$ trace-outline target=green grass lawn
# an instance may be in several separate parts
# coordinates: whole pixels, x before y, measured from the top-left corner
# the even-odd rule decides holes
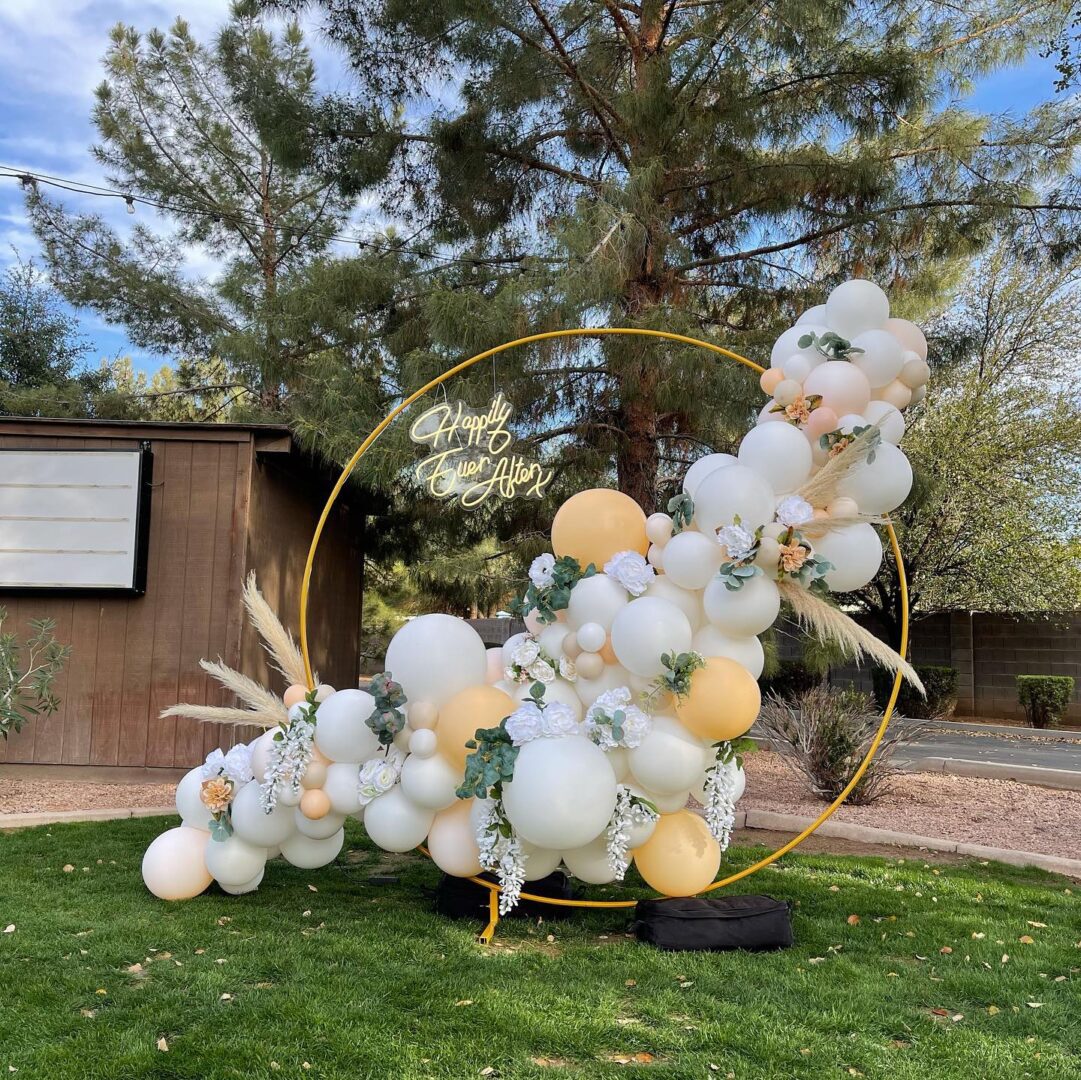
[[[446,921],[429,911],[438,872],[422,857],[389,857],[368,847],[358,826],[339,864],[312,873],[273,863],[258,894],[235,898],[215,890],[187,903],[161,903],[146,893],[138,873],[142,851],[165,821],[52,826],[0,835],[0,931],[0,995],[0,1076],[58,1078],[217,1077],[594,1078],[621,1077],[724,1078],[863,1077],[914,1078],[1076,1078],[1081,1076],[1081,889],[1050,875],[993,865],[928,865],[916,854],[905,859],[793,856],[745,885],[795,902],[796,947],[774,954],[663,954],[627,938],[628,911],[582,913],[571,922],[504,921],[491,949],[474,943],[475,924]],[[372,884],[371,874],[391,868],[397,884]],[[732,851],[731,865],[743,865],[755,851]]]

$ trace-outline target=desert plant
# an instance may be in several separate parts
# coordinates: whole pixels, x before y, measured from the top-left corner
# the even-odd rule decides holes
[[[881,722],[881,715],[868,694],[852,689],[837,691],[824,686],[817,686],[789,701],[774,692],[765,697],[757,723],[759,729],[781,752],[781,759],[802,779],[806,780],[813,793],[824,801],[833,801],[847,785],[866,753]],[[886,794],[897,771],[890,761],[894,752],[920,735],[926,728],[921,722],[893,722],[874,758],[847,800],[855,804],[868,804]]]
[[[1074,691],[1075,681],[1072,677],[1043,675],[1022,675],[1016,677],[1018,699],[1031,726],[1038,728],[1054,727],[1060,722],[1064,715]]]
[[[27,721],[40,714],[51,715],[59,706],[59,700],[53,690],[53,683],[70,655],[70,646],[61,645],[55,638],[55,621],[50,619],[29,620],[31,635],[21,645],[15,632],[4,632],[3,627],[8,615],[6,608],[0,606],[0,734],[5,740],[11,732],[18,732]]]
[[[924,686],[927,696],[922,696],[910,685],[903,681],[895,709],[902,715],[918,719],[947,719],[952,716],[957,702],[957,669],[949,666],[927,665],[915,665],[915,669]],[[893,672],[875,666],[872,670],[873,694],[878,708],[884,710],[891,694],[894,678]]]

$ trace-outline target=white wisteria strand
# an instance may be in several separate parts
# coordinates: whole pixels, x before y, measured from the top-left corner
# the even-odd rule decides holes
[[[704,786],[705,804],[705,819],[710,833],[718,843],[723,853],[729,846],[735,822],[735,810],[736,770],[725,763],[719,761],[707,772]]]
[[[303,717],[297,717],[271,740],[264,782],[260,786],[260,802],[265,813],[270,814],[276,806],[280,787],[287,785],[293,796],[299,795],[301,780],[312,757],[315,726],[313,721]]]
[[[475,837],[478,849],[478,860],[483,870],[495,874],[500,883],[499,906],[499,915],[506,915],[517,906],[525,880],[525,857],[518,837],[512,832],[509,837],[503,835],[501,827],[507,823],[500,801],[495,800],[485,800],[483,810],[479,817]]]

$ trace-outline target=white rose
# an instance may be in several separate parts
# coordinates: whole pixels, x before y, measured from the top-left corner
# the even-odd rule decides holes
[[[751,555],[755,542],[754,535],[742,526],[733,524],[719,529],[717,533],[717,542],[726,549],[728,559],[733,562],[738,562],[747,558]]]
[[[254,779],[251,766],[252,754],[251,748],[245,744],[238,744],[231,748],[224,758],[223,765],[225,775],[236,784],[244,784]]]
[[[642,596],[655,577],[655,570],[639,552],[629,550],[616,553],[605,565],[604,573],[615,580],[634,596]]]
[[[650,717],[639,707],[631,704],[632,692],[628,687],[619,687],[600,695],[586,713],[585,724],[590,737],[604,749],[611,749],[618,745],[634,748],[639,745],[652,728]],[[607,720],[617,711],[623,711],[622,738],[619,742],[612,738],[612,729]]]
[[[519,644],[514,653],[513,660],[516,665],[523,668],[527,668],[539,658],[540,654],[540,647],[534,638],[528,638]]]
[[[549,587],[553,582],[553,572],[556,560],[553,554],[544,553],[533,560],[529,570],[529,576],[532,583],[536,588],[541,589]]]
[[[207,756],[204,764],[201,770],[201,774],[204,779],[210,779],[216,777],[223,771],[225,764],[225,753],[219,748],[210,752]]]
[[[567,681],[572,683],[577,681],[577,672],[575,662],[564,656],[559,659],[559,673],[561,677]]]
[[[365,804],[389,790],[397,783],[400,776],[402,759],[400,752],[395,753],[392,749],[391,754],[370,759],[360,767],[358,778],[358,786],[361,802]]]
[[[791,528],[807,523],[813,519],[813,508],[805,499],[798,495],[787,495],[778,502],[776,510],[776,520],[787,527]]]
[[[540,682],[546,685],[552,683],[556,677],[556,672],[550,663],[546,660],[542,658],[538,658],[528,667],[528,674],[532,679]]]
[[[554,702],[546,706],[543,712],[544,734],[550,737],[561,737],[579,734],[579,725],[574,712],[568,705],[560,702]]]
[[[507,718],[505,728],[515,746],[520,746],[541,736],[544,730],[543,714],[535,702],[531,701],[524,703],[513,713]]]

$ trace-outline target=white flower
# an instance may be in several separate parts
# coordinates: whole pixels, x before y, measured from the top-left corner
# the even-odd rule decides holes
[[[539,658],[540,654],[540,647],[536,640],[531,637],[528,637],[517,646],[513,655],[513,660],[514,664],[522,668],[527,668]]]
[[[520,673],[516,668],[510,666],[504,667],[504,679],[509,682],[517,682],[522,681]]]
[[[586,732],[592,740],[604,750],[610,750],[618,746],[637,747],[651,730],[652,722],[649,716],[637,706],[631,704],[632,692],[628,687],[619,687],[599,695],[587,712],[585,718]],[[613,730],[608,720],[617,711],[623,712],[622,737],[618,742],[613,736]]]
[[[565,656],[561,656],[558,664],[560,677],[569,682],[573,682],[577,681],[577,672],[575,662]]]
[[[232,747],[224,757],[223,768],[225,776],[238,785],[244,784],[254,779],[251,765],[252,755],[252,749],[246,744],[241,743]]]
[[[386,756],[381,755],[373,758],[361,765],[358,775],[358,788],[361,804],[366,805],[374,799],[388,791],[399,781],[404,757],[398,749],[392,746]]]
[[[547,705],[543,711],[545,729],[544,734],[550,737],[561,737],[579,734],[580,727],[575,714],[571,707],[561,702],[552,702]]]
[[[717,542],[727,550],[727,558],[733,562],[738,562],[747,558],[751,555],[755,544],[755,536],[741,525],[732,524],[721,528],[717,532]]]
[[[787,527],[792,528],[809,522],[813,517],[813,508],[805,499],[798,495],[787,495],[778,502],[776,510],[776,520]]]
[[[479,854],[478,858],[483,870],[496,873],[501,887],[499,898],[499,914],[508,914],[519,902],[521,890],[525,880],[525,856],[518,838],[513,832],[506,838],[500,829],[500,825],[508,823],[501,802],[485,800],[480,803],[481,812],[477,822],[475,837]]]
[[[270,742],[263,782],[260,786],[260,799],[263,811],[268,814],[276,807],[279,789],[287,786],[295,796],[300,790],[300,781],[312,757],[315,726],[309,719],[299,716],[292,720],[287,728],[279,728]]]
[[[224,771],[225,755],[222,749],[218,748],[211,751],[207,756],[205,762],[201,770],[201,775],[203,779],[211,779],[218,776]]]
[[[707,771],[704,787],[705,801],[705,819],[709,830],[723,853],[729,845],[735,822],[735,794],[737,767],[734,761],[727,764],[719,761]]]
[[[541,737],[544,733],[544,721],[543,712],[534,701],[526,701],[506,719],[506,730],[515,746],[520,746],[534,739]]]
[[[639,552],[630,550],[615,553],[604,566],[605,574],[617,581],[633,596],[642,596],[655,577],[655,570]]]
[[[556,677],[556,672],[550,663],[545,658],[537,658],[528,668],[528,674],[531,679],[535,680],[547,685],[553,682]]]
[[[533,560],[529,570],[529,576],[532,583],[537,589],[545,589],[553,583],[553,572],[556,560],[552,553],[544,553]]]

